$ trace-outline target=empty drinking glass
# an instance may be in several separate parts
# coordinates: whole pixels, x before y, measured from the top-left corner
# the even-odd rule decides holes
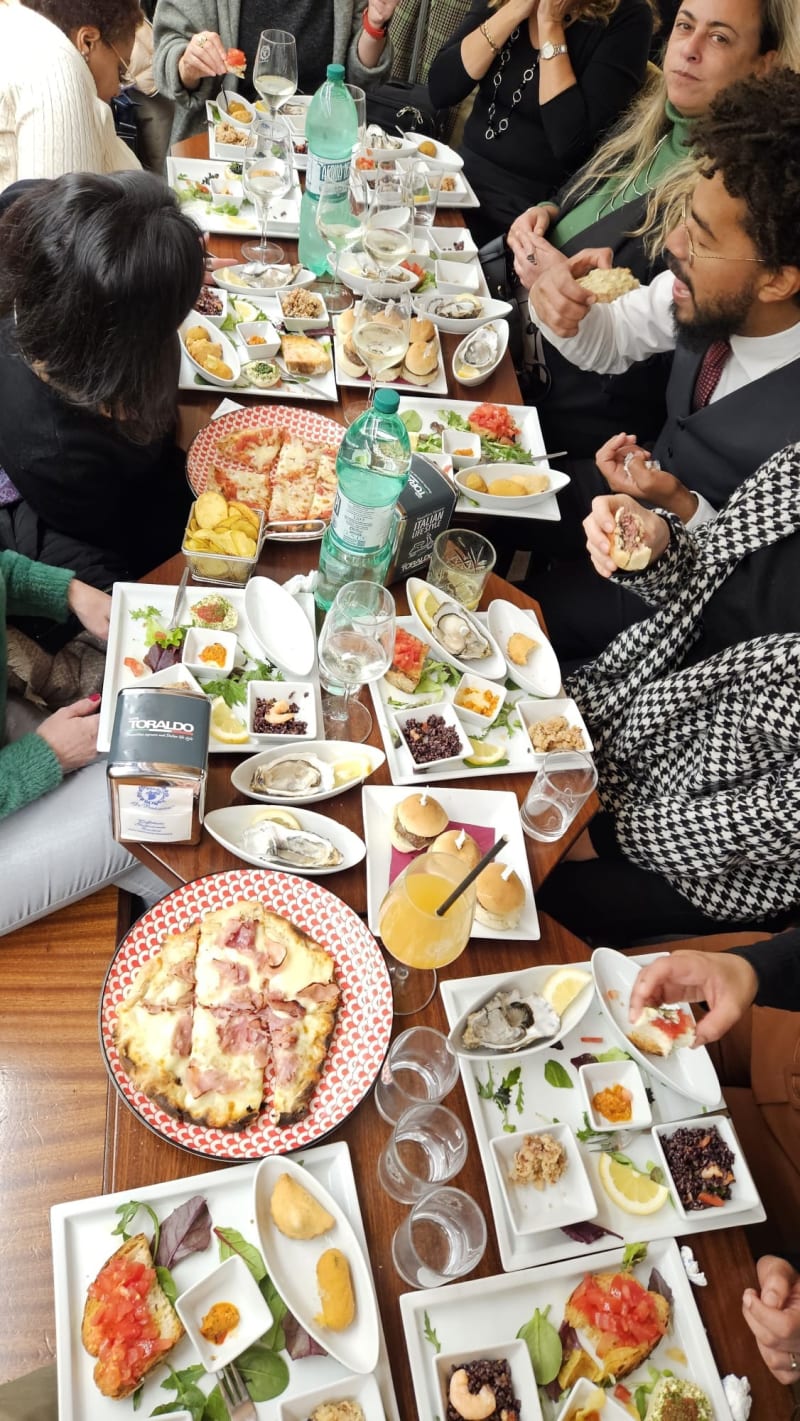
[[[412,1287],[424,1288],[437,1287],[463,1276],[476,1267],[484,1253],[487,1237],[486,1224],[480,1207],[468,1194],[451,1187],[435,1188],[418,1200],[407,1217],[395,1232],[392,1243],[393,1260],[397,1272]]]
[[[440,1104],[418,1104],[405,1111],[398,1121],[379,1158],[377,1171],[379,1183],[386,1193],[401,1202],[413,1203],[438,1185],[444,1185],[460,1171],[466,1159],[468,1145],[467,1136],[462,1123],[452,1111]]]
[[[422,226],[433,226],[439,198],[443,172],[438,169],[431,169],[422,164],[417,164],[412,167],[410,177],[410,185],[415,223]]]
[[[521,821],[524,832],[530,837],[545,842],[555,841],[563,835],[595,788],[597,781],[597,769],[591,756],[576,751],[549,754],[533,780],[521,810]]]
[[[458,1058],[449,1051],[445,1034],[431,1027],[411,1027],[395,1037],[376,1081],[374,1093],[375,1105],[381,1116],[390,1123],[395,1123],[408,1108],[416,1104],[438,1102],[452,1090],[458,1076]]]

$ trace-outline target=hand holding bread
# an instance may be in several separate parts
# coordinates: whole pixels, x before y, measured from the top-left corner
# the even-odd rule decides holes
[[[580,324],[598,297],[594,290],[581,283],[591,272],[596,285],[599,278],[611,278],[611,249],[586,249],[558,264],[551,265],[533,285],[530,294],[530,304],[536,318],[561,338],[572,338],[577,334]]]
[[[676,950],[668,955],[660,957],[641,970],[635,981],[630,1002],[630,1019],[633,1024],[647,1006],[657,1007],[675,1001],[706,1002],[710,1011],[697,1022],[694,1046],[706,1045],[721,1038],[743,1014],[752,1003],[758,987],[758,979],[752,966],[743,958],[727,953]]]
[[[622,568],[631,571],[639,570],[654,561],[668,546],[670,536],[669,525],[661,516],[647,509],[626,495],[603,495],[594,499],[591,513],[584,521],[588,551],[595,570],[602,576],[609,577]]]

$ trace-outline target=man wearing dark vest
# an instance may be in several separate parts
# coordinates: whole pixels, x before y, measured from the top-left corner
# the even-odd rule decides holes
[[[667,241],[668,272],[608,303],[597,302],[582,286],[565,293],[564,282],[544,276],[531,290],[531,310],[548,339],[579,368],[615,374],[660,352],[675,350],[667,393],[667,420],[650,455],[636,444],[635,433],[620,433],[597,452],[597,469],[581,468],[565,510],[576,526],[596,495],[610,487],[676,513],[693,530],[713,517],[742,481],[776,450],[800,439],[800,74],[781,68],[764,80],[748,79],[723,92],[697,127],[698,151],[704,155],[681,219]],[[622,586],[598,583],[585,568],[570,563],[535,577],[531,588],[541,601],[561,656],[572,659],[597,653],[621,629],[648,614],[636,598],[630,598]]]

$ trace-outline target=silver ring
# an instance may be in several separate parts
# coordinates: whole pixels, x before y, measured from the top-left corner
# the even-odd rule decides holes
[[[637,451],[631,450],[626,453],[623,462],[623,468],[626,474],[630,475],[630,465],[634,458],[637,457]]]
[[[199,37],[197,42],[199,47],[203,47],[208,43],[208,38],[205,34]]]
[[[800,1363],[797,1356],[794,1352],[789,1352],[790,1362],[790,1369],[793,1371],[797,1371],[800,1367]]]

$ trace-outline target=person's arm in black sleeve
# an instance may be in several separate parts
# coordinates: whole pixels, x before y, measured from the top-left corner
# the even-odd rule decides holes
[[[734,954],[746,959],[758,977],[758,990],[755,1000],[756,1005],[800,1012],[800,927],[795,927],[767,941],[761,941],[748,946],[730,949]]]

